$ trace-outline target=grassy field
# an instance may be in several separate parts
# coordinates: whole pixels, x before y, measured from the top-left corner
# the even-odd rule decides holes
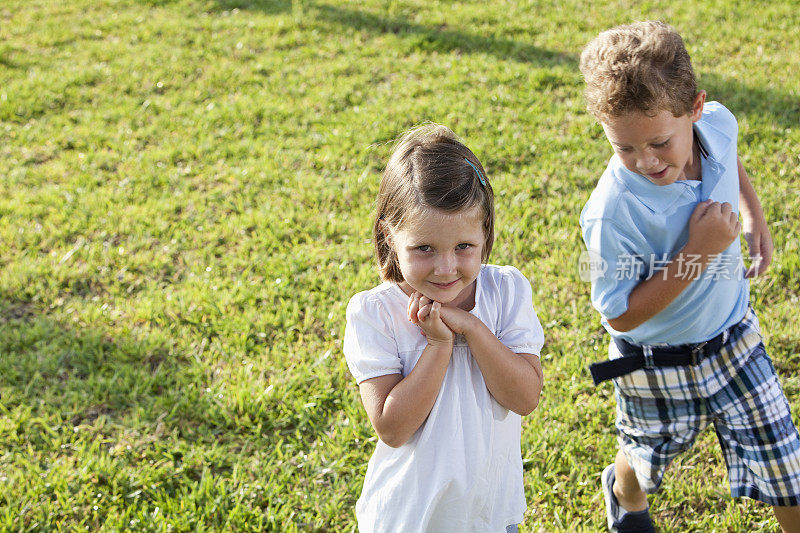
[[[586,365],[603,358],[607,341],[576,268],[582,247],[577,217],[610,153],[601,130],[583,110],[578,59],[582,46],[602,28],[638,19],[661,18],[681,30],[709,99],[723,101],[740,119],[740,152],[770,221],[777,252],[769,272],[753,284],[752,298],[796,418],[800,411],[800,331],[798,327],[800,200],[800,63],[796,43],[800,17],[794,1],[673,3],[605,1],[534,2],[197,0],[4,0],[0,8],[0,531],[232,531],[353,531],[353,508],[375,439],[341,352],[345,307],[350,295],[379,283],[368,242],[371,212],[383,163],[401,131],[429,119],[453,128],[483,161],[496,190],[498,231],[492,262],[517,266],[530,278],[547,341],[542,357],[547,381],[540,408],[524,421],[523,446],[528,513],[521,531],[601,531],[605,521],[598,474],[615,454],[612,386],[592,387]],[[778,527],[765,505],[729,499],[725,468],[711,431],[673,466],[651,508],[661,531],[772,531]]]

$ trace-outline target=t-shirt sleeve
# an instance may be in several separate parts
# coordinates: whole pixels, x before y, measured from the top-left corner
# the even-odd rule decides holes
[[[393,332],[391,317],[375,296],[367,292],[358,294],[351,299],[346,310],[346,325],[343,346],[343,350],[349,370],[358,383],[378,376],[402,373],[402,366]]]
[[[509,266],[501,287],[501,311],[498,339],[513,352],[533,354],[538,356],[544,343],[544,334],[532,302],[532,292],[530,282],[520,271],[513,267]]]
[[[635,252],[637,247],[630,238],[618,230],[613,221],[603,218],[594,218],[582,221],[583,237],[592,266],[591,271],[591,300],[594,307],[607,319],[617,318],[627,310],[629,294],[639,282],[646,268],[643,257]]]

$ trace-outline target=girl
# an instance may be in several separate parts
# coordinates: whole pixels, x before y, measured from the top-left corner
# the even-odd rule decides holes
[[[356,512],[361,532],[515,531],[525,511],[520,444],[521,416],[531,413],[538,404],[543,378],[538,355],[545,339],[532,304],[530,282],[515,268],[482,264],[488,257],[494,240],[493,191],[477,158],[446,126],[429,125],[410,132],[401,139],[382,176],[373,231],[373,240],[383,284],[354,296],[348,305],[344,349],[349,369],[358,382],[362,401],[379,440],[369,464]]]

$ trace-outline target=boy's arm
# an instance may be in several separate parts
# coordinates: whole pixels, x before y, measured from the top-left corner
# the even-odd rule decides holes
[[[503,407],[523,416],[530,414],[538,405],[543,384],[543,373],[540,361],[536,355],[523,353],[519,354],[513,352],[500,341],[478,317],[459,309],[450,307],[442,307],[442,319],[454,332],[463,334],[466,338],[473,356],[480,369],[490,393]]]
[[[689,238],[687,243],[673,258],[661,273],[643,281],[636,285],[629,295],[627,310],[618,317],[607,320],[611,327],[622,332],[632,330],[662,311],[684,291],[694,279],[682,272],[682,262],[700,264],[702,272],[713,259],[730,245],[739,233],[741,227],[737,217],[730,204],[713,202],[708,200],[696,206],[689,223]],[[694,270],[691,274],[700,274]]]
[[[742,216],[742,232],[748,247],[751,261],[751,265],[746,274],[745,278],[753,278],[766,271],[770,263],[774,249],[769,229],[758,197],[740,160],[737,157],[740,195],[740,212]]]

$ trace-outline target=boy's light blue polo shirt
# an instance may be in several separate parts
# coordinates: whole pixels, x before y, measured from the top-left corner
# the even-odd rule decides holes
[[[595,258],[591,295],[593,305],[602,314],[602,324],[612,336],[620,337],[637,344],[678,344],[697,343],[710,339],[742,319],[749,305],[749,282],[745,278],[739,237],[699,276],[691,260],[680,264],[690,276],[696,279],[664,310],[636,328],[623,333],[609,326],[607,319],[618,317],[627,310],[629,294],[637,284],[651,275],[661,275],[659,268],[687,243],[689,219],[697,204],[707,199],[730,203],[738,214],[739,187],[736,142],[738,127],[733,114],[718,102],[707,102],[700,121],[694,124],[695,131],[706,153],[701,159],[703,180],[680,180],[665,186],[657,186],[644,177],[626,169],[617,156],[613,156],[580,215],[584,241],[591,257]]]

